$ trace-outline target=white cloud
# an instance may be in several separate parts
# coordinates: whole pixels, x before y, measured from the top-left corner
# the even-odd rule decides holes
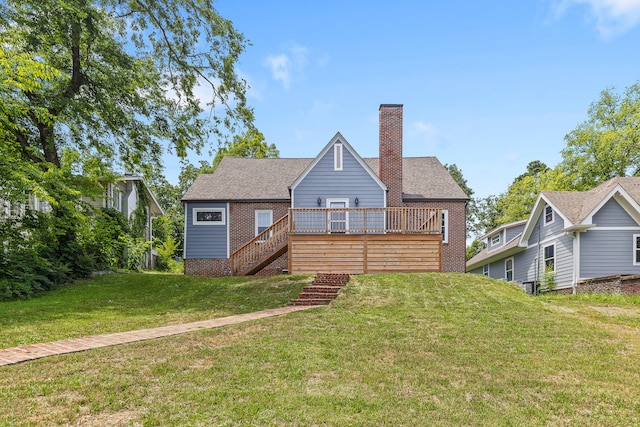
[[[274,80],[280,81],[285,89],[288,90],[293,82],[299,79],[304,73],[310,64],[314,66],[323,67],[327,65],[329,61],[329,57],[325,55],[315,58],[311,58],[310,51],[308,47],[297,44],[292,44],[287,47],[283,53],[268,55],[263,64],[266,67],[271,71],[271,75]]]
[[[554,7],[557,16],[561,16],[571,7],[577,5],[586,5],[589,10],[590,18],[593,19],[595,27],[602,37],[606,39],[610,39],[631,29],[640,23],[640,0],[555,0]]]
[[[418,140],[426,144],[430,149],[434,149],[438,146],[440,141],[442,137],[442,133],[433,125],[420,120],[411,123],[410,125],[408,135],[413,139]]]

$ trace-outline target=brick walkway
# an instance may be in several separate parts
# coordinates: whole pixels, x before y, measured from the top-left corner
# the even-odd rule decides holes
[[[141,330],[75,338],[52,342],[28,345],[4,349],[0,349],[0,366],[13,364],[54,355],[83,351],[103,347],[129,343],[201,330],[215,328],[263,318],[277,316],[318,306],[288,306],[286,307],[278,308],[208,320]]]

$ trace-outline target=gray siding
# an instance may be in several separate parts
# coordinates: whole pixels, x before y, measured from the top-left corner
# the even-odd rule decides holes
[[[499,233],[494,233],[488,237],[487,242],[487,248],[488,252],[491,252],[502,247],[504,244],[504,230],[501,230]],[[500,240],[497,244],[492,244],[492,238],[496,236],[498,234],[500,235]]]
[[[640,227],[628,230],[601,230],[597,228],[592,229],[580,235],[580,278],[590,278],[621,274],[640,274],[640,266],[633,266],[633,234],[640,234]]]
[[[186,202],[185,205],[185,258],[196,259],[221,258],[227,258],[228,236],[227,229],[229,225],[229,217],[226,203],[204,202]],[[225,225],[193,225],[193,208],[221,208],[225,209]]]
[[[506,234],[505,242],[509,242],[515,237],[523,232],[525,225],[526,224],[522,224],[520,225],[508,228],[505,230]]]
[[[620,205],[614,199],[610,199],[593,217],[593,223],[598,227],[637,227],[638,225]]]
[[[345,146],[343,146],[343,171],[334,171],[334,150],[332,146],[296,187],[292,196],[295,208],[309,208],[326,207],[326,198],[349,198],[349,208],[355,208],[355,197],[359,199],[358,208],[384,207],[384,191],[358,162]],[[321,207],[316,203],[319,196],[321,200]]]

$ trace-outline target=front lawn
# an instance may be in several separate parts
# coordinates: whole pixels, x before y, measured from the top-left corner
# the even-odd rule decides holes
[[[257,321],[149,341],[53,357],[0,368],[0,425],[284,426],[522,426],[640,425],[640,329],[640,298],[563,296],[533,297],[506,283],[475,275],[448,274],[354,275],[340,297],[329,306]],[[256,286],[239,300],[235,292],[221,293],[212,299],[231,312],[263,288]],[[263,285],[297,289],[302,286],[290,276],[266,279]],[[170,303],[164,307],[180,319],[200,305],[183,299],[184,311]],[[134,287],[147,277],[134,275],[127,285]],[[141,302],[129,312],[145,311],[145,303]],[[24,301],[25,309],[38,301]],[[66,323],[58,320],[55,330]]]

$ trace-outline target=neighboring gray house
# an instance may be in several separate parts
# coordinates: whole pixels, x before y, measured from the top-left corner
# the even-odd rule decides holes
[[[261,159],[225,157],[213,174],[200,175],[182,198],[185,208],[185,233],[184,254],[186,274],[217,276],[228,274],[272,274],[287,270],[294,272],[320,272],[324,269],[346,273],[379,271],[385,266],[372,262],[376,255],[372,246],[357,254],[349,249],[370,245],[382,235],[396,236],[395,244],[404,246],[396,250],[397,258],[392,268],[408,271],[465,271],[466,204],[468,199],[436,157],[402,158],[402,105],[390,104],[380,106],[380,158],[363,159],[341,134],[337,133],[313,159]],[[420,234],[429,234],[430,242],[438,247],[439,254],[425,256],[426,246],[417,247]],[[265,251],[259,256],[238,254],[246,249],[262,249],[273,246],[272,254]],[[238,265],[247,263],[250,256],[255,258],[257,267],[244,269]],[[312,250],[305,252],[303,234],[314,241],[306,243]],[[365,233],[369,239],[360,239]],[[409,248],[412,241],[416,246]]]
[[[467,272],[484,275],[516,283],[524,287],[529,283],[541,284],[546,270],[554,272],[557,290],[570,290],[575,293],[581,285],[591,283],[593,279],[611,276],[640,274],[640,177],[618,177],[610,180],[588,191],[582,192],[567,192],[545,191],[540,194],[528,219],[501,226],[483,236],[486,241],[487,247],[467,262]]]

